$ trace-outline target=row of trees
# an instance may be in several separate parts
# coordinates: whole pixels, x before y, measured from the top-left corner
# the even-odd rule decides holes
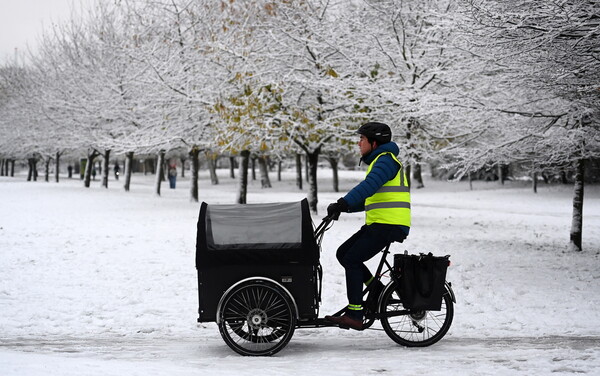
[[[210,158],[222,154],[240,157],[238,202],[244,203],[249,157],[278,159],[304,153],[309,165],[309,203],[317,211],[317,162],[322,155],[334,163],[355,145],[353,130],[368,119],[391,123],[407,165],[417,168],[422,161],[434,162],[456,171],[457,178],[493,164],[529,163],[532,172],[569,167],[582,172],[585,159],[600,157],[599,130],[600,4],[594,1],[474,0],[291,0],[287,1],[243,0],[211,1],[173,0],[142,1],[132,0],[111,3],[99,2],[67,23],[56,26],[41,36],[39,49],[27,57],[27,64],[12,60],[0,69],[0,159],[53,159],[57,164],[62,155],[87,153],[89,167],[100,154],[107,163],[113,155],[126,155],[126,188],[133,155],[155,154],[162,158],[170,150],[185,148],[192,163],[192,199],[198,200],[197,169],[200,152]],[[572,245],[580,250],[584,177],[579,175],[575,185]]]

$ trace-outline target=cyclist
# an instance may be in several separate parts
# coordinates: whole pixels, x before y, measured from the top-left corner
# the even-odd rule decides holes
[[[393,241],[402,241],[407,237],[410,227],[410,196],[408,184],[402,164],[397,158],[399,151],[398,145],[391,141],[392,133],[388,125],[378,122],[368,122],[360,127],[357,132],[361,136],[358,144],[361,156],[361,162],[365,162],[368,166],[365,179],[349,191],[345,196],[330,204],[327,209],[328,216],[337,220],[341,212],[352,212],[365,211],[366,224],[340,246],[335,255],[345,270],[347,296],[349,304],[343,316],[325,316],[325,319],[340,326],[363,330],[363,313],[362,286],[364,282],[367,286],[375,279],[364,263]],[[376,285],[371,286],[367,304],[372,305],[383,287],[380,281],[376,281]]]

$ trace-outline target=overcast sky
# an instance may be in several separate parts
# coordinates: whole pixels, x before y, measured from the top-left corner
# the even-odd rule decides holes
[[[38,36],[42,33],[43,29],[51,27],[52,23],[57,21],[61,22],[69,19],[72,5],[79,7],[79,0],[0,0],[0,62],[4,62],[8,58],[14,56],[15,49],[22,51],[27,51],[27,46],[32,47],[36,46]]]

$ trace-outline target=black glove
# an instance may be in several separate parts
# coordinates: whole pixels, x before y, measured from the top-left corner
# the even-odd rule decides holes
[[[347,212],[349,207],[348,206],[347,202],[342,198],[340,198],[337,202],[329,204],[327,208],[327,212],[328,216],[329,217],[334,220],[338,220],[341,213],[342,212]]]

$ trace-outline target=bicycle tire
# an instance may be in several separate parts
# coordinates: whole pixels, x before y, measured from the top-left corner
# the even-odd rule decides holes
[[[275,284],[259,280],[254,280],[237,286],[224,297],[223,303],[219,311],[219,331],[226,344],[237,353],[246,356],[267,356],[274,355],[285,347],[292,337],[295,330],[296,322],[295,310],[290,297]]]
[[[452,298],[447,288],[442,297],[442,306],[440,311],[420,311],[410,312],[404,315],[387,317],[382,317],[381,321],[383,328],[388,336],[398,344],[408,347],[424,347],[429,346],[437,342],[444,337],[451,325],[453,318],[454,311]],[[406,310],[396,289],[396,282],[391,282],[384,291],[380,305],[380,313],[394,312]]]

